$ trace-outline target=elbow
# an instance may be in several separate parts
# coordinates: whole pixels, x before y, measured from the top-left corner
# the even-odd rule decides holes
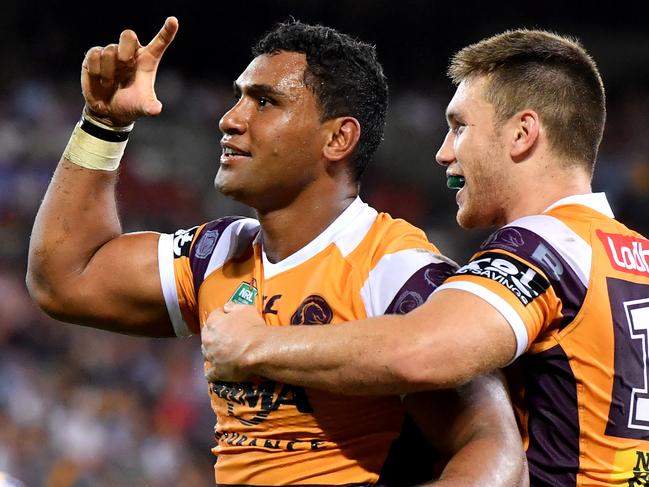
[[[32,269],[28,269],[26,276],[26,286],[29,294],[34,303],[46,314],[53,318],[61,321],[65,321],[65,317],[64,308],[65,310],[64,298],[61,293],[56,291],[56,286],[55,286]]]
[[[407,385],[401,393],[417,392],[429,390],[457,388],[464,385],[481,372],[461,357],[457,357],[452,353],[446,353],[433,346],[421,346],[401,358],[394,364],[395,380],[399,383]]]

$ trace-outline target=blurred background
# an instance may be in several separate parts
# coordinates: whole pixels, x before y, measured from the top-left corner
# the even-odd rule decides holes
[[[0,17],[0,331],[0,468],[31,486],[66,487],[123,486],[195,486],[212,484],[213,415],[209,406],[197,339],[155,340],[118,336],[55,322],[39,312],[29,300],[24,285],[28,241],[34,215],[83,105],[78,79],[81,61],[87,48],[117,41],[121,29],[133,28],[145,43],[157,32],[167,15],[177,15],[181,28],[162,64],[156,91],[165,108],[160,118],[138,121],[123,162],[119,190],[124,229],[173,231],[229,214],[252,215],[248,209],[215,194],[212,183],[220,153],[218,119],[232,105],[231,83],[250,61],[250,45],[270,27],[291,15],[306,22],[324,23],[376,45],[390,84],[390,111],[384,143],[364,179],[361,195],[372,205],[424,228],[431,240],[452,258],[464,262],[487,233],[461,231],[455,226],[455,193],[445,188],[444,170],[435,164],[434,155],[446,132],[444,109],[454,90],[444,74],[450,55],[462,46],[511,27],[545,28],[579,37],[600,66],[607,90],[608,118],[593,189],[607,192],[617,217],[643,233],[649,235],[649,28],[633,1],[597,7],[585,2],[482,3],[403,0],[191,2],[181,6],[162,0],[157,2],[95,3],[74,9],[63,2],[9,2]]]

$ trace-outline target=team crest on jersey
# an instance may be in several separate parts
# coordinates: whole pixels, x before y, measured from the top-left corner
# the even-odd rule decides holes
[[[406,314],[418,307],[424,303],[424,299],[421,294],[415,291],[410,290],[406,290],[399,296],[393,308],[393,314]]]
[[[609,258],[610,262],[614,268],[621,271],[638,275],[649,276],[649,240],[635,237],[618,234],[610,234],[597,230],[597,234],[603,244]]]
[[[291,325],[309,325],[314,324],[318,325],[331,323],[333,316],[333,311],[327,302],[322,296],[313,294],[303,300],[296,311],[291,318]]]
[[[491,252],[487,252],[458,270],[457,274],[461,275],[465,274],[485,277],[505,286],[526,306],[550,287],[549,281],[524,262],[518,260],[506,254]]]
[[[185,230],[179,230],[174,233],[173,244],[174,257],[178,258],[182,256],[188,257],[190,252],[192,242],[198,228],[198,226]]]
[[[515,228],[509,227],[505,227],[495,232],[491,235],[482,243],[481,248],[485,248],[495,242],[498,242],[499,247],[512,252],[523,245],[525,242],[520,231]]]
[[[211,255],[215,247],[218,240],[219,234],[219,230],[208,230],[200,237],[200,241],[196,244],[195,257],[199,259],[205,259]]]

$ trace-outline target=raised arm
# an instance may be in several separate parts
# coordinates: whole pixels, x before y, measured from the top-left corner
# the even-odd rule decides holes
[[[254,374],[293,384],[349,394],[376,394],[403,393],[457,387],[475,377],[502,367],[514,358],[517,342],[512,328],[500,312],[479,297],[461,290],[447,289],[434,294],[421,306],[405,315],[388,315],[334,325],[267,327],[253,308],[230,303],[226,304],[226,313],[217,310],[211,314],[201,331],[204,355],[214,365],[207,373],[208,380],[238,380]]]
[[[160,60],[178,30],[178,21],[171,16],[148,45],[142,47],[133,31],[123,31],[118,43],[90,49],[84,59],[81,72],[81,86],[86,105],[82,121],[77,126],[51,181],[35,220],[30,241],[27,286],[33,298],[45,312],[60,320],[124,333],[154,336],[168,336],[173,334],[162,295],[157,259],[158,234],[152,233],[122,234],[115,197],[118,164],[132,125],[138,117],[158,115],[163,107],[155,95],[154,86]]]

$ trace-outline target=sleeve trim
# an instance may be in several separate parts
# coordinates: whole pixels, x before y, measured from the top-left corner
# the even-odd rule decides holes
[[[508,302],[498,295],[482,286],[471,282],[457,281],[444,283],[435,290],[434,293],[444,289],[456,289],[465,291],[475,295],[481,298],[487,302],[503,315],[513,330],[517,343],[515,356],[511,359],[512,363],[517,358],[524,353],[528,343],[528,333],[522,318]]]
[[[383,255],[377,263],[369,273],[360,291],[361,298],[363,302],[367,316],[375,316],[384,314],[389,306],[411,277],[424,267],[431,264],[446,262],[441,256],[434,254],[429,249],[411,248]],[[422,304],[434,287],[432,283],[425,296],[417,296],[418,305]]]
[[[159,271],[163,294],[168,313],[174,330],[178,337],[187,337],[193,334],[183,319],[180,309],[175,279],[173,251],[173,240],[174,236],[170,234],[161,234],[158,243],[158,255]]]

